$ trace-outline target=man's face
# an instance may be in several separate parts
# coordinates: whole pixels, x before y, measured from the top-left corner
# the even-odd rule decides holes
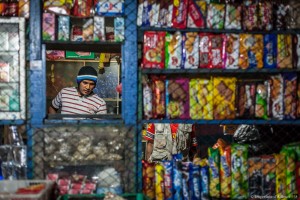
[[[80,94],[84,96],[88,95],[92,92],[95,87],[95,82],[90,80],[84,80],[80,82],[79,86],[79,90]]]

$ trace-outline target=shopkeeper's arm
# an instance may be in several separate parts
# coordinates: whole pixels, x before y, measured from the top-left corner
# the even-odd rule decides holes
[[[57,112],[57,108],[56,110],[53,106],[49,106],[48,111],[49,114],[56,114]]]

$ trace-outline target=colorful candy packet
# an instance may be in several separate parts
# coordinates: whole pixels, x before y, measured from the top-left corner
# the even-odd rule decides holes
[[[216,148],[209,147],[208,150],[208,154],[209,172],[209,196],[213,198],[220,198],[220,153],[218,149]]]
[[[143,185],[142,190],[143,188],[143,194],[147,196],[148,198],[153,199],[155,198],[155,165],[154,163],[150,163],[144,160],[142,162],[142,169]]]
[[[292,36],[288,34],[277,34],[277,68],[293,68],[292,59]]]
[[[165,197],[164,192],[165,191],[164,186],[164,166],[160,163],[156,163],[155,166],[155,199],[158,200],[164,200]]]
[[[283,104],[284,108],[284,119],[296,119],[296,110],[297,98],[296,100],[297,94],[297,74],[293,73],[283,73],[284,92]]]

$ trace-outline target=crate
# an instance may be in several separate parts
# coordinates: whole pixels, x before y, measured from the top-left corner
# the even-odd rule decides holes
[[[88,195],[80,194],[76,195],[67,194],[65,195],[59,196],[57,200],[103,200],[105,196],[104,194],[94,194]],[[141,193],[127,193],[120,195],[120,196],[127,200],[151,200],[145,196]]]
[[[54,181],[42,180],[4,180],[0,181],[0,200],[52,200],[52,193],[54,185]],[[36,194],[15,194],[15,192],[19,189],[17,188],[25,187],[37,184],[41,184],[42,183],[46,184],[45,185],[45,189]]]

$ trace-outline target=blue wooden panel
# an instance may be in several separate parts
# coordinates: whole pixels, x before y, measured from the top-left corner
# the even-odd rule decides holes
[[[125,41],[122,47],[122,107],[123,109],[122,116],[126,124],[134,125],[137,121],[137,28],[136,24],[137,6],[137,1],[129,0],[125,0]]]

